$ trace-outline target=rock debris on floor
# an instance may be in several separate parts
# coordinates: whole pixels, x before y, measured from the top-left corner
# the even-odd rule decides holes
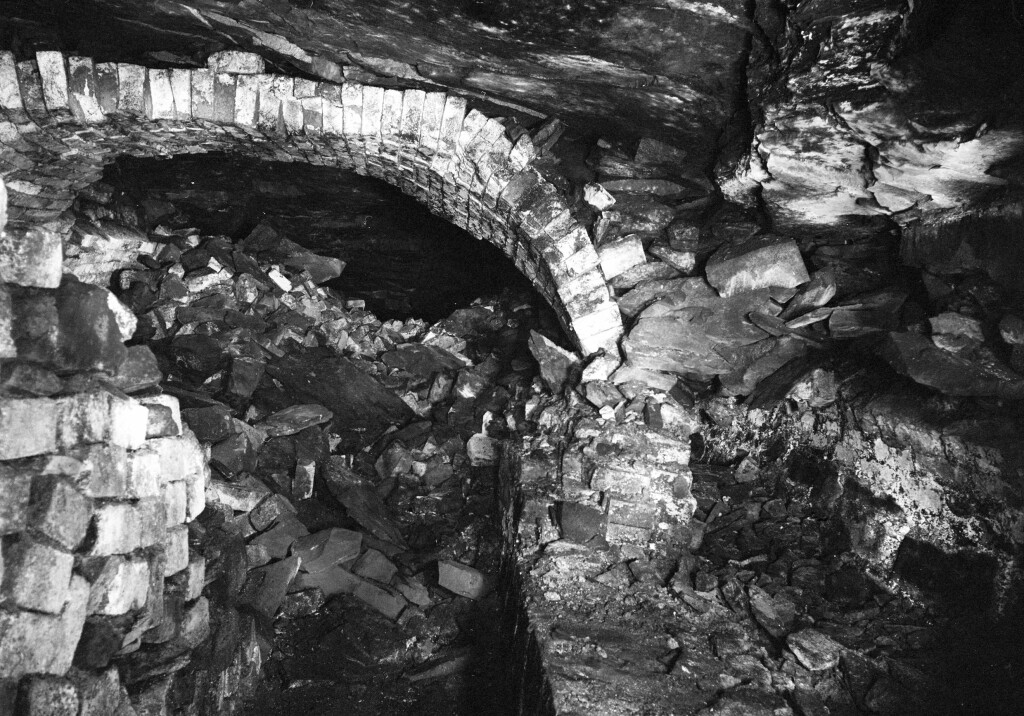
[[[230,569],[229,581],[239,585],[237,605],[257,617],[266,677],[250,714],[327,713],[500,713],[505,706],[494,579],[500,562],[500,540],[495,515],[495,480],[502,438],[516,428],[536,367],[523,340],[538,317],[528,297],[514,296],[474,304],[431,326],[419,320],[380,322],[361,305],[319,285],[339,272],[337,262],[281,241],[262,225],[240,244],[187,231],[168,231],[138,268],[120,273],[121,298],[140,319],[136,337],[149,342],[157,361],[140,349],[140,362],[180,402],[182,418],[208,450],[214,474],[207,492],[208,507],[192,537],[205,544],[211,563],[207,581]],[[282,244],[292,252],[281,260]]]

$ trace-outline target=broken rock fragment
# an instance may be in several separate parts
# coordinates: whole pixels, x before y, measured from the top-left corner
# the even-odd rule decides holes
[[[789,635],[786,640],[787,644],[800,663],[811,672],[823,671],[836,667],[844,648],[831,638],[821,632],[814,629],[805,629]]]
[[[333,417],[333,413],[322,405],[315,403],[296,405],[277,412],[268,417],[261,426],[272,437],[292,435],[313,426],[327,422]]]
[[[554,394],[560,393],[569,379],[571,371],[578,365],[578,359],[576,355],[562,348],[543,335],[535,331],[531,331],[529,346],[531,353],[539,364],[542,378]]]
[[[490,581],[486,575],[472,567],[453,560],[439,560],[438,565],[438,582],[440,586],[456,594],[473,599],[478,599],[486,595],[490,590]]]
[[[796,242],[770,234],[764,234],[737,245],[728,245],[716,252],[708,261],[706,268],[707,281],[717,289],[722,296],[729,296],[742,291],[773,286],[796,287],[811,280]]]

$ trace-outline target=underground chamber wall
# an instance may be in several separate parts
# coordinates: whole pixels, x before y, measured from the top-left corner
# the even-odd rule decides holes
[[[208,712],[293,713],[296,707],[357,713],[500,713],[509,706],[501,631],[501,594],[494,590],[502,545],[495,514],[497,446],[523,422],[522,402],[531,388],[536,365],[524,342],[532,327],[558,334],[557,321],[522,277],[501,277],[516,270],[495,250],[483,255],[472,245],[457,247],[460,262],[443,269],[454,256],[442,242],[480,242],[465,234],[453,237],[373,182],[337,181],[337,172],[305,176],[287,166],[203,161],[119,163],[78,198],[66,269],[86,282],[64,281],[86,295],[90,285],[109,286],[121,303],[112,314],[81,314],[79,320],[116,320],[129,346],[112,387],[148,405],[147,441],[187,438],[210,473],[203,512],[179,494],[188,481],[168,479],[160,488],[169,525],[186,525],[192,562],[205,564],[200,584],[165,583],[159,608],[152,604],[152,584],[135,583],[135,603],[89,611],[74,663],[85,672],[117,667],[133,701],[197,707]],[[411,236],[416,227],[426,238],[412,241],[420,263],[431,266],[391,320],[379,320],[353,292],[334,292],[341,254],[358,264],[359,248],[379,258]],[[86,559],[92,577],[120,558],[155,579],[160,550],[138,547],[118,556]],[[361,284],[402,280],[402,267],[384,260]],[[445,296],[418,315],[415,295],[429,295],[433,286]],[[143,502],[129,491],[103,499],[133,507]],[[97,537],[89,534],[78,548],[91,555]],[[231,189],[212,189],[209,183],[226,178]],[[177,398],[180,415],[161,396]],[[255,703],[241,699],[260,688]]]

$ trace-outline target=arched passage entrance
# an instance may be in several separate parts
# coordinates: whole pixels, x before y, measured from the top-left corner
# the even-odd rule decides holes
[[[262,73],[262,61],[252,55],[229,55],[217,69],[155,69],[40,52],[35,60],[16,63],[10,53],[0,54],[0,143],[0,171],[9,193],[10,215],[1,278],[14,284],[54,287],[60,281],[60,245],[71,223],[65,212],[79,190],[98,179],[103,165],[119,155],[155,156],[214,151],[238,152],[264,158],[340,166],[387,181],[477,238],[496,244],[554,308],[566,331],[584,354],[614,349],[623,329],[588,234],[555,188],[532,165],[536,153],[527,134],[513,141],[502,121],[467,107],[466,99],[445,93],[392,89],[347,83],[341,85]]]

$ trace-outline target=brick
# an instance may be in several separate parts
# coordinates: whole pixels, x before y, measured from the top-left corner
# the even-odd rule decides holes
[[[233,120],[235,124],[247,127],[256,127],[257,118],[259,95],[259,84],[258,77],[254,75],[238,75],[236,78],[234,112]]]
[[[641,528],[649,530],[653,529],[660,513],[660,509],[657,504],[649,501],[641,500],[634,501],[612,498],[609,505],[608,516],[609,523]]]
[[[194,119],[214,121],[215,117],[214,74],[211,70],[193,70],[191,80],[191,112]]]
[[[344,133],[344,109],[340,101],[340,93],[337,101],[324,97],[323,100],[323,133],[341,137]]]
[[[192,70],[176,68],[170,70],[170,81],[175,110],[175,117],[180,120],[192,119]]]
[[[94,66],[97,100],[101,109],[105,115],[115,113],[118,108],[119,81],[116,63],[99,63]]]
[[[164,482],[161,488],[165,509],[166,526],[171,527],[185,522],[187,518],[187,506],[188,496],[186,483],[182,481],[175,482]]]
[[[118,112],[143,116],[145,108],[144,95],[144,88],[146,77],[146,68],[134,64],[117,63],[118,89]]]
[[[72,450],[70,456],[82,461],[82,471],[76,479],[76,485],[88,498],[128,498],[129,484],[128,453],[123,447],[105,444],[97,444]]]
[[[147,69],[144,87],[144,114],[147,118],[156,120],[165,119],[175,119],[177,115],[175,107],[174,96],[171,84],[171,75],[169,70],[163,69]]]
[[[94,511],[92,527],[95,538],[88,552],[89,556],[106,556],[118,554],[127,554],[137,549],[164,542],[164,505],[159,498],[141,499],[135,503],[112,503],[99,506]]]
[[[105,121],[105,115],[99,101],[97,83],[93,61],[90,57],[68,57],[68,77],[69,107],[76,120],[83,123],[98,123]]]
[[[303,119],[303,130],[306,135],[318,135],[322,133],[324,129],[324,99],[316,95],[316,97],[305,97],[301,99],[301,104]]]
[[[57,446],[61,451],[87,444],[101,443],[107,437],[110,427],[110,394],[105,391],[94,391],[86,393],[78,393],[57,398]]]
[[[145,406],[131,398],[122,398],[114,396],[111,398],[110,417],[110,425],[107,439],[110,444],[132,449],[140,448],[146,441],[147,428],[149,412]]]
[[[91,501],[83,495],[66,479],[47,476],[37,476],[32,480],[31,501],[31,512],[33,528],[69,551],[75,551],[85,536],[91,515]]]
[[[304,119],[301,101],[289,96],[283,96],[281,106],[281,116],[284,129],[288,134],[297,134],[303,132],[303,121]]]
[[[366,142],[379,141],[381,133],[383,107],[385,91],[382,87],[366,86],[362,88],[361,124],[359,133]]]
[[[381,137],[386,142],[396,142],[399,136],[402,122],[403,94],[402,90],[389,89],[384,91],[381,118]]]
[[[7,465],[0,464],[0,536],[21,532],[27,527],[32,483],[32,475],[26,471]]]
[[[27,674],[65,674],[71,666],[76,646],[80,638],[85,620],[89,591],[89,586],[84,578],[74,575],[71,580],[66,605],[59,616],[40,614],[29,612],[0,612],[0,678],[18,678]]]
[[[29,716],[79,716],[80,696],[75,684],[69,679],[55,676],[30,676],[21,683],[20,691],[21,712]]]
[[[46,123],[49,117],[44,100],[40,74],[36,60],[17,62],[16,69],[24,107],[29,116],[37,123]]]
[[[418,145],[426,95],[423,90],[410,89],[403,92],[402,107],[398,133],[402,138]]]
[[[265,72],[265,62],[262,57],[254,53],[235,50],[226,50],[210,55],[207,60],[207,66],[212,72],[245,75],[256,75]]]
[[[150,581],[149,565],[144,558],[114,556],[93,561],[101,563],[82,567],[88,571],[90,566],[96,570],[92,582],[87,611],[91,615],[117,616],[145,607]]]
[[[53,452],[56,448],[56,427],[57,417],[56,402],[46,399],[0,399],[0,460],[7,460]]]
[[[44,288],[56,288],[61,284],[63,253],[63,243],[58,233],[42,227],[33,227],[23,231],[8,230],[0,235],[0,282]]]
[[[605,535],[606,541],[612,544],[630,544],[640,546],[646,546],[650,541],[651,535],[651,531],[647,529],[614,523],[609,523]]]
[[[445,107],[447,95],[442,92],[432,92],[425,95],[421,119],[419,138],[421,153],[425,158],[430,158],[437,149],[439,139],[441,133],[442,119]]]
[[[147,408],[148,413],[146,438],[169,437],[182,435],[182,421],[178,400],[172,396],[161,394],[162,395],[139,398],[139,402]]]
[[[280,108],[281,100],[277,92],[277,87],[274,75],[256,75],[257,80],[258,96],[256,120],[257,127],[265,131],[277,131],[280,123]]]
[[[179,582],[182,590],[183,597],[187,603],[200,597],[205,586],[206,563],[205,558],[200,555],[193,555],[185,569],[173,578]]]
[[[0,108],[17,111],[22,110],[23,106],[13,53],[4,50],[0,55]]]
[[[7,551],[5,549],[5,590],[14,604],[24,609],[53,614],[61,612],[67,598],[74,562],[74,556],[30,539],[23,539]]]
[[[137,499],[163,496],[160,456],[157,452],[149,449],[143,448],[128,455],[126,497]]]
[[[165,568],[165,576],[171,576],[177,574],[188,567],[189,561],[188,536],[188,526],[182,524],[167,528],[163,544],[166,561]]]
[[[225,73],[214,73],[214,121],[226,124],[233,123],[235,119],[236,84],[234,75]]]
[[[350,152],[357,156],[357,166],[365,164],[365,157],[362,157],[361,142],[362,108],[363,99],[362,88],[358,85],[344,83],[342,89],[343,123],[345,140]]]
[[[63,109],[68,109],[68,78],[63,54],[57,51],[41,51],[36,53],[36,60],[42,84],[43,98],[48,109],[52,112]]]

